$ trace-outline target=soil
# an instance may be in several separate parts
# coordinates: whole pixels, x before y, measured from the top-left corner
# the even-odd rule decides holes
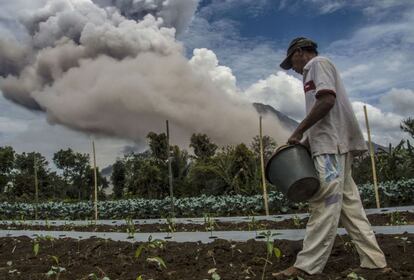
[[[79,226],[68,225],[62,226],[49,225],[47,226],[32,226],[16,224],[10,225],[0,225],[0,229],[19,230],[35,230],[58,231],[72,231],[95,232],[125,232],[132,230],[136,232],[169,232],[170,230],[168,224],[147,224],[139,225],[129,226],[125,225],[121,226],[101,225]],[[304,219],[291,219],[279,222],[269,221],[243,222],[239,223],[221,222],[217,222],[214,226],[214,231],[239,231],[256,230],[258,231],[272,229],[294,229],[305,228],[308,218]],[[406,225],[414,225],[414,213],[406,211],[407,212],[400,212],[397,214],[377,214],[368,215],[368,218],[372,226]],[[177,232],[184,232],[207,231],[208,224],[180,224],[176,223],[174,231]]]
[[[248,279],[261,279],[266,257],[266,242],[251,240],[244,242],[234,242],[223,240],[216,240],[210,244],[190,243],[163,242],[163,248],[150,248],[149,243],[135,243],[108,241],[101,239],[90,239],[77,241],[73,239],[42,239],[38,241],[39,247],[37,257],[34,253],[34,241],[26,237],[10,238],[0,238],[0,279],[16,279],[27,280],[50,279],[70,280],[83,279],[102,279],[106,276],[113,280],[136,280],[140,274],[144,280],[177,279],[214,279],[208,272],[215,268],[217,273],[223,280]],[[388,274],[380,274],[373,271],[359,272],[358,276],[368,279],[414,279],[414,244],[406,242],[414,239],[414,234],[392,235],[377,235],[377,239],[386,256],[389,265],[394,271]],[[305,279],[344,279],[359,266],[358,254],[347,236],[337,237],[331,255],[323,274],[314,276],[305,277]],[[293,264],[297,253],[301,249],[302,241],[275,240],[273,244],[281,250],[283,256],[278,260],[274,255],[270,258],[265,273],[264,279],[274,279],[271,274],[286,268]],[[66,269],[58,275],[46,276],[53,266]],[[166,268],[163,268],[155,262],[146,260],[152,257],[159,257],[165,262]],[[144,244],[146,248],[136,257],[137,248]],[[97,278],[88,275],[95,273]],[[407,245],[404,247],[404,238]]]

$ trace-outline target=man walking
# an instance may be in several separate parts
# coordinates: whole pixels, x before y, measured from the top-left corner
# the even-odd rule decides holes
[[[374,269],[383,272],[391,271],[386,266],[385,256],[379,247],[373,231],[364,211],[356,185],[353,180],[351,174],[352,155],[366,150],[366,144],[353,111],[342,81],[337,70],[330,60],[324,57],[318,56],[317,44],[308,38],[300,37],[293,40],[288,47],[287,56],[280,65],[285,70],[292,69],[303,76],[303,81],[306,104],[306,117],[298,126],[287,142],[293,144],[306,144],[310,149],[321,185],[320,189],[309,202],[310,216],[306,229],[306,234],[303,244],[303,249],[298,254],[295,264],[287,269],[272,275],[279,277],[292,277],[304,274],[316,274],[322,272],[326,264],[332,249],[337,232],[339,219],[352,239],[359,255],[361,268]]]

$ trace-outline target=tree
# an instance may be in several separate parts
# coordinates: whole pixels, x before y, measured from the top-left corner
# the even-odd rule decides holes
[[[411,137],[414,138],[414,119],[409,117],[409,118],[406,119],[402,121],[401,125],[400,123],[400,128],[404,131],[410,134]]]
[[[11,173],[14,167],[15,156],[15,152],[13,148],[9,146],[4,146],[6,147],[0,147],[0,194],[4,192],[4,190],[5,186],[9,183],[12,178],[11,177]]]
[[[147,136],[147,139],[149,139],[149,144],[152,155],[156,158],[161,160],[166,161],[168,157],[168,149],[167,145],[168,145],[167,137],[165,133],[157,134],[153,132],[149,132]]]
[[[69,191],[68,194],[71,198],[75,198],[77,193],[77,197],[79,200],[87,198],[89,192],[90,186],[88,186],[88,176],[90,176],[91,168],[89,160],[89,155],[85,154],[75,153],[72,149],[68,148],[67,150],[60,150],[54,154],[53,159],[54,163],[58,168],[63,170],[63,175],[66,182],[72,187],[72,191]],[[72,192],[76,189],[76,193]]]
[[[217,149],[218,148],[216,144],[212,143],[206,134],[194,134],[191,136],[191,140],[190,147],[193,148],[195,156],[199,159],[203,160],[213,157]]]
[[[187,150],[181,150],[177,145],[172,147],[171,157],[172,163],[171,163],[173,179],[174,196],[178,196],[189,195],[192,193],[188,191],[188,182],[187,177],[189,169],[189,156]]]
[[[48,177],[49,173],[48,163],[44,156],[39,153],[32,152],[28,153],[16,154],[15,161],[15,168],[13,176],[13,186],[11,190],[11,194],[16,197],[21,197],[26,200],[33,200],[35,192],[35,186],[34,165],[36,161],[38,183],[39,193],[39,197],[45,198],[53,196],[50,186]]]
[[[137,195],[144,198],[162,198],[168,195],[168,173],[166,161],[162,160],[153,156],[152,152],[146,151],[147,152],[136,154],[130,154],[124,158],[125,170],[125,187],[129,195]]]
[[[253,152],[249,150],[245,144],[240,144],[236,146],[228,146],[223,148],[216,155],[210,163],[203,166],[204,170],[214,174],[219,181],[214,185],[208,187],[213,189],[209,191],[217,194],[241,194],[248,195],[257,194],[260,186],[260,171],[258,168],[257,162],[254,157]]]
[[[266,135],[265,134],[262,138],[263,147],[264,161],[267,162],[273,154],[277,146],[277,144],[275,140],[271,137]],[[257,159],[260,159],[260,139],[259,135],[256,135],[253,139],[252,143],[251,143],[250,147],[254,154]]]
[[[401,140],[399,144],[394,148],[390,143],[388,149],[386,150],[381,149],[376,155],[378,175],[379,181],[386,181],[399,180],[407,177],[407,160],[406,160],[408,156],[407,151],[404,147],[405,141]]]
[[[112,180],[113,187],[114,197],[120,199],[118,198],[122,198],[124,189],[125,188],[126,178],[126,174],[125,165],[123,161],[119,159],[114,163],[112,167],[111,182]]]

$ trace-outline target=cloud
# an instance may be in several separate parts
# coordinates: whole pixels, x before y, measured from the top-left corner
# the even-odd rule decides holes
[[[212,49],[220,61],[221,65],[225,65],[232,69],[233,74],[237,77],[237,86],[244,90],[259,79],[264,79],[279,69],[279,63],[285,55],[285,49],[281,50],[275,50],[274,47],[275,42],[271,42],[260,39],[251,39],[247,40],[241,37],[239,33],[237,23],[229,20],[221,20],[209,22],[204,18],[199,15],[192,22],[188,31],[184,34],[178,37],[183,43],[188,51],[188,57],[192,55],[193,49],[200,48]]]
[[[125,146],[134,144],[133,142],[114,138],[102,138],[69,130],[59,125],[50,125],[43,118],[39,118],[25,122],[26,129],[12,135],[8,134],[6,139],[2,139],[1,146],[11,145],[18,153],[35,151],[39,152],[47,158],[50,164],[52,163],[53,155],[57,150],[70,148],[77,152],[92,154],[92,147],[91,140],[94,139],[97,153],[97,165],[102,168],[114,163],[115,158],[124,156],[122,152]]]
[[[27,122],[14,119],[13,119],[6,117],[1,117],[0,115],[0,131],[2,132],[3,136],[10,137],[10,135],[13,135],[17,133],[20,133],[26,130],[28,127]]]
[[[298,79],[279,70],[276,74],[273,74],[266,78],[255,83],[245,90],[244,94],[253,102],[259,102],[273,106],[276,109],[299,121],[304,118],[305,110],[305,103],[302,82]]]
[[[394,113],[381,111],[381,109],[366,103],[355,101],[357,102],[352,102],[353,109],[355,113],[365,137],[367,140],[367,133],[365,121],[365,116],[363,107],[366,105],[369,122],[371,133],[372,141],[385,146],[390,143],[394,144],[398,144],[404,134],[405,137],[406,135],[400,131],[401,116]]]
[[[19,74],[0,78],[0,86],[6,98],[29,108],[44,111],[49,122],[53,124],[62,124],[73,129],[86,132],[119,137],[136,141],[144,138],[149,131],[160,131],[167,118],[180,136],[177,142],[184,143],[194,131],[206,133],[219,144],[225,144],[249,141],[257,132],[257,113],[248,100],[242,98],[236,85],[236,80],[230,68],[220,65],[215,54],[207,49],[195,50],[193,58],[188,61],[183,55],[182,44],[175,39],[175,29],[163,27],[164,19],[148,14],[138,20],[129,20],[113,9],[104,9],[87,0],[61,0],[47,2],[45,6],[28,14],[23,23],[32,36],[30,60]],[[150,8],[137,5],[135,7],[145,11]],[[155,5],[161,1],[148,1]],[[171,1],[179,5],[181,1]],[[242,125],[244,129],[236,129]]]
[[[121,14],[131,19],[138,20],[142,19],[145,15],[150,14],[154,16],[163,18],[164,25],[168,27],[174,27],[178,33],[182,33],[188,26],[192,19],[200,0],[148,0],[144,1],[128,0],[93,0],[93,2],[103,7],[115,7],[119,10]]]
[[[229,0],[225,1],[219,0],[213,0],[209,4],[202,7],[198,12],[198,16],[208,19],[215,17],[220,17],[224,14],[234,11],[241,11],[245,12],[249,14],[249,16],[255,17],[259,16],[273,6],[275,2],[268,0],[254,0],[256,1],[248,0]]]
[[[213,83],[217,86],[220,91],[225,93],[234,97],[238,96],[240,97],[236,83],[236,78],[229,67],[219,65],[217,57],[213,51],[204,48],[202,49],[194,49],[193,56],[189,62],[191,65],[208,73],[211,78]]]
[[[410,89],[403,89],[393,88],[387,93],[380,97],[380,105],[381,107],[405,117],[414,117],[414,91]]]

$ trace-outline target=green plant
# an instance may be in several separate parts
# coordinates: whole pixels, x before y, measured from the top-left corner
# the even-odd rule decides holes
[[[214,280],[221,280],[221,278],[219,274],[217,272],[217,268],[213,268],[209,270],[208,273],[210,276],[211,274],[211,279]]]
[[[171,238],[171,237],[176,230],[176,224],[173,217],[172,219],[169,215],[166,219],[168,226],[167,239]]]
[[[274,255],[277,259],[278,261],[282,256],[282,254],[280,249],[274,245],[274,241],[270,239],[272,235],[270,231],[267,231],[266,235],[265,233],[266,239],[266,256],[265,260],[263,257],[263,259],[265,262],[263,269],[262,275],[261,279],[263,280],[265,276],[266,268],[268,263],[273,264],[270,262],[270,258]]]
[[[35,258],[38,254],[40,249],[40,244],[38,238],[36,238],[35,240],[34,238],[33,245],[33,252],[35,256]]]
[[[110,280],[110,278],[106,276],[104,276],[101,278],[100,278],[94,273],[92,273],[88,275],[89,279],[94,280]]]
[[[55,280],[59,280],[60,274],[66,271],[66,268],[57,266],[51,266],[50,270],[46,273],[46,276],[49,278],[53,276],[55,276]]]
[[[216,223],[214,218],[211,216],[212,215],[208,213],[204,215],[204,222],[206,231],[210,231],[210,237],[208,238],[218,238],[215,236],[213,236],[213,232],[215,228],[216,225],[217,227],[217,223]]]
[[[255,235],[257,238],[257,224],[254,216],[252,216],[250,220],[250,222],[248,222],[248,231],[253,231],[251,230],[255,231]]]
[[[302,225],[301,219],[300,219],[298,215],[295,214],[292,219],[293,221],[293,223],[296,228],[300,228]]]
[[[347,277],[347,278],[351,279],[360,280],[365,280],[365,278],[364,278],[356,273],[357,272],[352,272],[348,274]]]
[[[400,212],[396,211],[398,212],[392,212],[389,214],[390,220],[389,226],[390,225],[406,225],[407,223],[406,218],[402,216]]]
[[[400,239],[401,241],[401,243],[403,247],[403,251],[405,254],[406,250],[407,244],[411,244],[412,242],[408,240],[408,237],[397,236],[393,237],[396,239]]]
[[[148,242],[142,244],[136,249],[135,254],[135,258],[138,259],[141,255],[143,251],[151,251],[151,249],[163,249],[165,241],[158,239],[156,239],[152,240],[152,236],[150,235],[148,239]],[[161,257],[157,256],[154,256],[146,258],[146,261],[152,263],[156,263],[160,269],[165,268],[166,268],[166,265],[164,261]]]
[[[126,223],[127,226],[126,231],[128,235],[127,239],[133,239],[136,232],[135,225],[132,219],[132,218],[129,217],[125,219]]]

